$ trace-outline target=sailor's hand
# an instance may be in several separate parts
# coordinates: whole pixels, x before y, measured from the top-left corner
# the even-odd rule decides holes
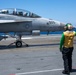
[[[62,48],[60,48],[60,52],[62,52]]]

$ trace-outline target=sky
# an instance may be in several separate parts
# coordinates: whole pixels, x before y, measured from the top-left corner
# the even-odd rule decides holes
[[[75,27],[76,25],[76,0],[0,0],[0,9],[7,8],[17,8],[27,10],[35,13],[43,17],[52,19],[57,20],[61,22],[68,23],[72,23]]]

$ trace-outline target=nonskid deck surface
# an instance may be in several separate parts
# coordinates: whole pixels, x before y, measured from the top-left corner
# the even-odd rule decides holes
[[[64,75],[62,74],[63,66],[63,62],[61,52],[59,50],[59,43],[61,36],[61,35],[51,35],[47,36],[37,36],[39,37],[35,36],[37,37],[33,36],[35,37],[30,36],[32,37],[29,36],[23,37],[23,41],[27,43],[28,45],[29,43],[29,47],[25,47],[24,43],[22,48],[16,48],[15,45],[11,45],[9,48],[8,46],[10,43],[15,41],[15,39],[9,38],[6,40],[2,40],[0,43],[0,75]],[[70,74],[72,75],[76,75],[76,43],[75,45],[76,41],[74,41],[74,45],[73,58],[73,71],[75,71]]]

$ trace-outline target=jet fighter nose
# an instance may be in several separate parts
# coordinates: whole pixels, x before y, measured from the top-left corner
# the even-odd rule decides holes
[[[64,28],[66,24],[61,22],[60,23],[60,29],[64,30]]]
[[[60,25],[61,26],[65,26],[66,24],[61,22]]]

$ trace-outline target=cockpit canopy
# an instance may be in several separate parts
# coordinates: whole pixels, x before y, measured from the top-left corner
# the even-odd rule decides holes
[[[18,9],[14,8],[16,9],[11,8],[13,9],[2,9],[0,10],[0,14],[6,14],[19,16],[25,17],[36,18],[40,18],[42,16],[39,16],[33,13],[26,10]]]

